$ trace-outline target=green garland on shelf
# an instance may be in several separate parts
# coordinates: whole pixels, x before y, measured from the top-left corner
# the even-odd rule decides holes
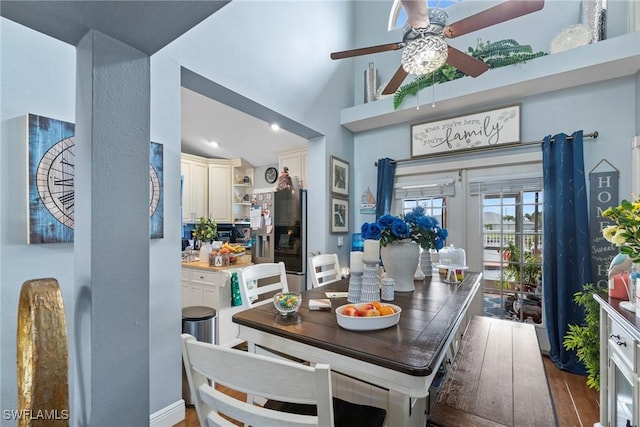
[[[488,64],[490,68],[497,68],[519,63],[547,55],[545,52],[541,52],[533,53],[532,49],[530,45],[521,45],[512,39],[506,39],[491,43],[489,40],[485,43],[479,40],[476,48],[469,47],[468,50],[471,56]],[[397,90],[394,96],[394,109],[398,109],[407,95],[414,95],[419,91],[436,83],[441,83],[457,79],[467,75],[454,67],[445,63],[442,67],[431,73],[417,77],[413,82],[404,85]]]

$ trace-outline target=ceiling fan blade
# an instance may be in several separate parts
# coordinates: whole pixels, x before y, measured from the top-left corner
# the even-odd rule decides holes
[[[405,46],[405,42],[395,42],[386,44],[367,47],[336,52],[331,53],[330,57],[334,60],[364,55],[388,51],[398,50]]]
[[[489,65],[451,46],[448,46],[448,56],[446,62],[469,76],[476,77],[483,73],[489,69]]]
[[[407,21],[410,26],[415,29],[420,28],[424,28],[428,27],[429,23],[427,4],[425,0],[401,0],[402,5],[407,15]]]
[[[387,85],[382,92],[383,95],[393,94],[400,86],[409,73],[405,69],[401,66],[400,66]]]
[[[450,38],[456,37],[484,28],[522,16],[539,10],[544,7],[544,0],[508,0],[504,2],[476,14],[470,16],[445,27],[443,31],[444,36]]]

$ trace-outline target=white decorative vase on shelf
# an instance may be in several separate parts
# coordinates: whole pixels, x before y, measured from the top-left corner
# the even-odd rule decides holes
[[[381,256],[386,276],[394,279],[396,292],[409,292],[415,290],[414,282],[414,278],[418,265],[420,253],[418,244],[409,239],[404,239],[393,243],[388,244],[381,248]]]
[[[431,277],[433,272],[433,267],[431,253],[429,249],[422,249],[420,256],[420,267],[423,274],[427,277]]]

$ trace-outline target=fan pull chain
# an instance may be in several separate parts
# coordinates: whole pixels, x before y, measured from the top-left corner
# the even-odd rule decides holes
[[[432,97],[433,95],[432,102],[432,108],[435,108],[436,104],[435,103],[435,71],[432,75],[433,82],[432,85]]]
[[[420,91],[418,90],[416,93],[416,110],[419,110],[420,109],[419,96]]]

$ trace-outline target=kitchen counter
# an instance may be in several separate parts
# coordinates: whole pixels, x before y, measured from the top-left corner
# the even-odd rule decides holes
[[[245,255],[240,257],[236,263],[237,264],[230,264],[226,266],[214,267],[209,266],[208,262],[195,261],[189,262],[182,262],[182,267],[198,269],[212,271],[223,271],[231,269],[237,269],[252,265],[251,259],[251,255]]]

